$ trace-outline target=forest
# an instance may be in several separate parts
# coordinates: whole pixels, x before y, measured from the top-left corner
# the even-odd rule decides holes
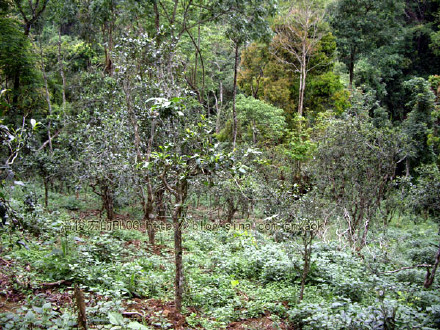
[[[440,329],[440,202],[440,0],[0,0],[0,329],[344,329]]]

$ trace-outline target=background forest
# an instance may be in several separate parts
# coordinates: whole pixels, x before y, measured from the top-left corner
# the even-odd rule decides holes
[[[0,329],[440,329],[440,284],[436,272],[440,262],[440,0],[103,0],[0,0]]]

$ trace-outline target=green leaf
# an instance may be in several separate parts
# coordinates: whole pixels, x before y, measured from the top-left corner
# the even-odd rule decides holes
[[[43,312],[43,308],[38,307],[34,306],[32,307],[33,309],[36,313],[41,314]]]
[[[127,326],[128,329],[143,330],[147,330],[149,329],[145,326],[137,322],[130,322]]]
[[[178,102],[183,99],[179,97],[174,97],[173,99],[172,97],[170,101],[174,103]]]
[[[109,322],[114,325],[123,325],[124,321],[124,320],[123,316],[119,313],[115,312],[109,312],[108,314]]]
[[[51,303],[45,303],[42,307],[43,310],[51,310],[52,308],[52,307]]]
[[[27,321],[31,321],[35,320],[35,315],[32,311],[28,311],[27,314],[26,314],[24,319]]]
[[[237,280],[231,280],[231,284],[234,289],[237,285],[239,285],[239,281]]]

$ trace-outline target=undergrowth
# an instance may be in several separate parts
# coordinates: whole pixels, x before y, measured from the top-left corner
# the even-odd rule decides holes
[[[183,311],[188,328],[218,329],[225,328],[232,322],[268,316],[298,329],[434,329],[440,327],[440,302],[438,279],[430,289],[422,288],[426,270],[420,267],[391,273],[393,270],[421,263],[432,263],[437,236],[433,225],[427,222],[420,226],[390,225],[385,231],[373,232],[367,246],[358,254],[337,241],[316,241],[312,248],[312,264],[307,280],[304,299],[300,303],[298,296],[303,263],[299,238],[276,242],[272,236],[258,232],[226,230],[205,231],[188,229],[184,232],[185,297]],[[0,294],[7,300],[15,295],[22,297],[20,308],[0,313],[0,323],[4,329],[72,329],[76,327],[76,312],[73,300],[61,303],[42,293],[45,284],[60,281],[60,286],[53,287],[52,292],[72,296],[72,286],[77,283],[86,294],[88,320],[92,328],[131,329],[172,328],[170,321],[157,311],[135,321],[122,315],[136,298],[146,302],[159,300],[164,302],[173,301],[174,259],[172,248],[172,234],[169,230],[158,233],[159,246],[154,249],[148,243],[148,234],[138,231],[119,230],[110,232],[87,231],[75,232],[62,230],[72,218],[72,211],[61,202],[49,213],[37,206],[32,212],[22,212],[22,229],[7,226],[0,229],[1,237],[3,285]]]

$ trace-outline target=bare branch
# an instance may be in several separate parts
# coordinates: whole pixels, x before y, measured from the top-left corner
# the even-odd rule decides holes
[[[170,186],[165,177],[168,168],[166,165],[165,168],[161,175],[162,182],[163,182],[166,189],[178,199],[179,197],[179,195],[177,191]]]
[[[399,272],[405,270],[413,269],[418,268],[429,268],[433,266],[434,265],[428,264],[418,264],[420,265],[408,266],[410,267],[405,267],[391,271],[383,272],[378,273],[381,274],[390,274]]]

